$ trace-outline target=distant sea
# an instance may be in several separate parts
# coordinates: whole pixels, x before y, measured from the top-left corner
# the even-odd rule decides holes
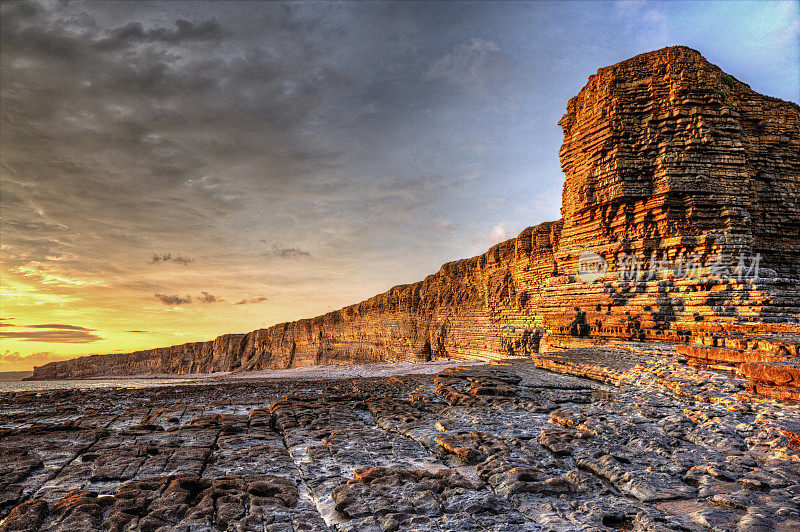
[[[31,371],[9,371],[7,372],[0,372],[0,382],[18,381],[31,376],[34,373]]]
[[[32,375],[33,371],[15,371],[13,372],[0,372],[0,393],[7,392],[33,391],[63,389],[90,389],[114,387],[119,388],[139,388],[208,383],[208,379],[174,377],[170,378],[129,378],[64,380],[48,381],[23,381],[23,379]]]
[[[0,372],[0,393],[5,392],[34,391],[62,389],[131,388],[138,388],[235,382],[245,380],[264,380],[268,379],[291,380],[312,380],[374,378],[385,378],[397,375],[420,374],[435,374],[447,368],[471,365],[481,365],[487,362],[478,360],[442,359],[429,362],[412,362],[328,365],[254,371],[233,374],[226,372],[203,374],[167,375],[169,374],[143,375],[135,377],[100,377],[85,379],[45,381],[22,381],[26,377],[31,376],[33,372]]]

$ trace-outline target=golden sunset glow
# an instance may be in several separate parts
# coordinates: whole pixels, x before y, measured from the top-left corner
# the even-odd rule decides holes
[[[278,301],[229,285],[223,295],[193,290],[198,280],[218,278],[225,272],[195,267],[190,279],[186,280],[185,266],[174,264],[158,266],[146,263],[140,272],[127,274],[125,283],[120,277],[75,277],[61,270],[56,262],[20,268],[3,267],[0,288],[4,318],[0,329],[2,352],[0,371],[30,370],[32,366],[85,354],[121,352],[209,339],[228,332],[245,332],[299,315],[306,315],[320,311],[319,303],[311,296],[291,305],[279,302],[282,296],[280,287],[264,285],[262,293],[271,293]],[[161,295],[158,286],[171,286],[179,295],[177,304],[166,297],[164,302],[153,294]],[[242,271],[240,276],[252,278],[255,274]],[[138,286],[153,285],[151,290],[142,290]]]

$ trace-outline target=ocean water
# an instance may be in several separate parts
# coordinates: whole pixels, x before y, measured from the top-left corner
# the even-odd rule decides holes
[[[367,378],[385,378],[395,375],[418,374],[433,374],[450,367],[486,364],[482,360],[442,359],[429,362],[400,362],[394,363],[384,362],[368,364],[348,364],[300,367],[285,369],[276,369],[237,373],[221,372],[208,374],[170,375],[163,374],[134,377],[102,378],[44,381],[22,381],[33,372],[0,372],[0,392],[34,391],[64,389],[129,388],[138,388],[236,382],[244,379],[251,380],[317,380]]]
[[[7,372],[0,372],[0,382],[17,381],[30,376],[34,373],[31,371],[9,371]]]
[[[34,391],[62,389],[128,388],[140,388],[210,383],[209,378],[183,377],[155,378],[123,378],[62,380],[48,381],[22,381],[33,374],[29,371],[18,371],[16,372],[0,372],[0,393],[7,392]]]

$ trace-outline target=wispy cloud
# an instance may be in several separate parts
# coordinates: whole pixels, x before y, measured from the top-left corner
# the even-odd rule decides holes
[[[202,303],[212,303],[223,302],[223,300],[217,296],[211,294],[207,292],[203,291],[197,300]]]
[[[26,342],[68,343],[91,343],[104,339],[90,331],[94,330],[80,327],[58,326],[60,327],[54,328],[30,331],[22,331],[18,330],[12,331],[0,330],[0,338],[20,340]]]
[[[428,80],[443,80],[451,85],[460,87],[475,95],[486,94],[492,89],[502,88],[508,80],[513,64],[506,56],[502,54],[499,45],[494,41],[481,38],[475,38],[461,44],[452,51],[434,62],[430,67],[427,73]]]
[[[473,244],[488,245],[493,245],[507,240],[516,236],[510,228],[510,225],[506,222],[501,222],[490,229],[488,232],[476,232],[471,235],[470,239]]]
[[[8,328],[0,331],[0,338],[10,339],[28,342],[74,343],[90,343],[104,339],[94,333],[95,329],[75,325],[58,323],[34,324],[15,323],[4,323],[3,325]]]
[[[613,5],[616,15],[630,33],[634,35],[641,45],[646,45],[650,42],[667,42],[670,36],[669,19],[663,7],[656,2],[644,0],[616,0]]]
[[[153,294],[155,297],[165,305],[174,306],[189,304],[195,302],[208,304],[211,303],[220,303],[225,301],[217,296],[205,291],[201,291],[199,295],[193,298],[191,295],[182,296],[178,295],[171,295],[160,293]]]
[[[63,266],[42,261],[29,261],[13,268],[10,270],[25,277],[34,279],[43,284],[66,287],[98,286],[105,283],[101,280],[82,277],[75,277],[63,272]]]
[[[436,230],[443,232],[451,232],[455,231],[460,228],[456,223],[448,221],[441,221],[435,224]]]
[[[306,257],[311,255],[311,252],[295,247],[285,247],[278,245],[274,245],[272,249],[272,254],[276,256],[284,258],[301,257]]]
[[[253,298],[245,298],[233,304],[235,305],[256,304],[260,303],[265,302],[269,299],[265,297],[255,297]]]
[[[192,301],[192,297],[188,295],[187,296],[171,295],[163,294],[161,293],[157,293],[153,296],[166,305],[174,306],[186,304],[190,304]]]
[[[149,262],[152,264],[164,263],[168,262],[177,264],[185,266],[191,264],[194,260],[194,259],[171,253],[167,252],[167,253],[158,254],[154,254]]]
[[[64,324],[35,324],[33,325],[25,325],[24,327],[30,328],[51,329],[69,330],[76,331],[92,331],[95,329],[89,329],[84,327],[72,325]]]
[[[186,181],[186,187],[204,194],[207,198],[220,205],[227,206],[232,206],[244,199],[246,195],[241,190],[237,190],[231,182],[215,177],[205,175],[196,179],[190,179]]]
[[[28,370],[35,366],[39,366],[51,362],[65,359],[70,357],[62,355],[57,355],[50,351],[37,352],[27,355],[23,355],[19,352],[7,350],[0,354],[0,366],[6,371]]]

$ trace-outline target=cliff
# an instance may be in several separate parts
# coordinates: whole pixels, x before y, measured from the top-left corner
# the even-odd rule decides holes
[[[598,71],[570,102],[560,123],[565,134],[560,156],[565,177],[561,220],[539,224],[473,258],[448,263],[421,282],[395,287],[366,301],[320,316],[241,334],[224,335],[214,340],[124,354],[88,356],[35,368],[34,380],[127,374],[241,371],[335,363],[418,360],[442,357],[494,358],[555,348],[577,337],[599,341],[612,339],[685,343],[713,348],[735,344],[743,364],[755,360],[745,354],[759,348],[746,340],[759,333],[771,360],[797,356],[794,334],[800,334],[800,121],[800,106],[758,94],[704,59],[698,52],[684,47],[673,47],[643,54]]]

